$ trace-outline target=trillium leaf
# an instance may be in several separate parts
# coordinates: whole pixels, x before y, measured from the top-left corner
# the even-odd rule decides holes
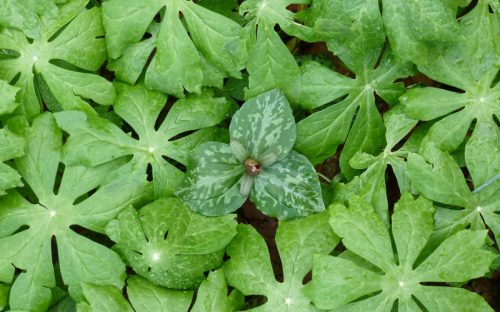
[[[296,134],[295,123],[292,111],[285,95],[280,90],[275,89],[248,100],[239,111],[234,114],[230,127],[230,133],[231,141],[235,140],[241,144],[249,153],[251,158],[258,161],[262,156],[274,154],[277,160],[283,159],[291,150],[296,138]]]
[[[187,166],[189,152],[197,145],[205,141],[219,139],[224,136],[223,132],[215,128],[201,130],[179,139],[173,139],[179,134],[213,126],[226,119],[233,110],[233,104],[223,98],[215,98],[211,94],[195,95],[177,101],[170,110],[166,118],[159,128],[155,127],[157,119],[167,100],[167,96],[159,92],[147,90],[143,85],[130,86],[118,83],[116,88],[118,92],[117,102],[114,106],[115,112],[131,125],[138,135],[137,139],[128,135],[113,123],[100,117],[86,116],[82,113],[70,111],[62,112],[55,115],[60,127],[71,134],[65,153],[65,162],[71,164],[85,164],[92,166],[108,162],[116,158],[133,155],[132,160],[127,164],[142,173],[146,173],[148,165],[152,166],[154,194],[155,198],[171,195],[183,178],[183,172],[163,157],[174,160]]]
[[[115,98],[115,93],[111,83],[104,78],[90,73],[98,70],[107,57],[103,39],[99,37],[103,35],[99,8],[94,8],[89,10],[85,9],[85,1],[78,1],[73,3],[66,4],[57,18],[53,19],[42,28],[42,35],[30,42],[23,32],[7,28],[0,33],[0,49],[7,49],[17,53],[16,57],[2,58],[0,62],[0,78],[10,82],[20,74],[15,85],[21,89],[19,93],[20,106],[19,110],[31,120],[41,112],[41,104],[36,93],[38,91],[51,110],[56,111],[64,109],[72,109],[81,110],[91,114],[95,114],[94,108],[81,98],[88,99],[104,105],[111,105]]]
[[[188,289],[197,287],[204,278],[203,273],[217,267],[221,264],[225,247],[236,233],[236,223],[233,215],[211,218],[198,215],[192,212],[178,199],[171,198],[158,200],[144,207],[138,212],[132,207],[127,208],[119,215],[118,220],[112,221],[107,227],[107,233],[117,244],[115,248],[135,271],[157,285],[179,289]]]
[[[279,161],[268,167],[263,168],[261,173],[255,178],[253,188],[250,193],[250,198],[262,212],[269,216],[276,217],[281,220],[288,219],[292,219],[322,211],[324,207],[319,180],[316,172],[307,158],[300,154],[292,151],[287,157]]]
[[[62,134],[58,128],[52,115],[46,113],[35,119],[27,138],[26,155],[16,160],[17,169],[37,198],[37,203],[31,203],[16,192],[11,192],[0,201],[0,247],[5,251],[0,257],[0,281],[11,283],[14,277],[14,266],[23,270],[13,281],[10,305],[12,309],[45,309],[50,302],[51,293],[49,289],[55,286],[55,281],[51,250],[51,241],[55,236],[60,268],[63,284],[68,285],[70,295],[79,301],[83,296],[80,283],[91,282],[100,285],[113,285],[120,288],[123,284],[125,267],[118,255],[107,248],[80,235],[73,231],[69,226],[76,225],[95,232],[104,233],[104,226],[117,215],[123,208],[141,198],[145,192],[147,185],[142,175],[125,174],[120,178],[108,184],[103,183],[106,176],[120,165],[117,161],[90,169],[79,166],[66,166],[56,194],[54,191],[62,147]],[[97,190],[91,195],[86,195],[90,190]],[[26,229],[18,230],[26,225]]]
[[[242,224],[238,226],[238,234],[228,247],[227,252],[231,258],[226,263],[224,267],[229,285],[239,289],[245,295],[261,295],[266,296],[268,302],[249,311],[318,311],[302,293],[304,277],[312,268],[313,254],[327,254],[331,252],[338,242],[338,238],[329,227],[327,214],[323,213],[291,221],[280,221],[276,236],[276,241],[283,266],[284,282],[276,281],[270,261],[269,253],[264,239],[250,226]]]
[[[240,179],[244,174],[245,168],[241,162],[234,156],[230,148],[227,144],[213,142],[209,142],[200,145],[193,151],[192,156],[185,179],[175,194],[182,199],[196,212],[211,216],[218,216],[226,214],[238,209],[245,201],[247,197],[240,194]]]
[[[173,2],[163,1],[145,4],[134,1],[118,1],[114,0],[103,3],[103,21],[106,32],[106,40],[111,59],[116,59],[123,56],[129,57],[138,74],[146,64],[147,59],[156,47],[156,53],[146,71],[146,84],[150,87],[178,97],[183,97],[184,90],[200,93],[202,86],[207,85],[205,76],[210,75],[207,69],[203,69],[204,63],[208,63],[222,73],[222,77],[229,76],[240,77],[246,58],[245,40],[240,37],[241,26],[229,18],[211,11],[191,1],[177,1]],[[161,12],[161,22],[158,27],[148,28],[155,23],[153,17]],[[138,78],[137,74],[127,75],[129,83],[135,83]],[[123,61],[121,65],[115,63],[112,68],[126,72]],[[145,33],[151,33],[153,37],[141,41]],[[180,12],[184,18],[179,18]]]
[[[453,304],[454,310],[461,311],[477,310],[492,311],[491,307],[477,294],[461,289],[446,287],[424,286],[421,282],[452,282],[468,280],[482,276],[489,271],[489,267],[496,257],[494,253],[483,248],[486,240],[486,231],[463,230],[447,239],[422,263],[416,261],[432,231],[432,203],[423,197],[415,199],[409,193],[405,193],[396,206],[393,216],[392,234],[396,243],[393,249],[391,235],[371,207],[358,198],[351,201],[348,209],[338,205],[331,208],[332,217],[330,221],[335,232],[341,236],[344,244],[348,250],[360,256],[371,264],[376,266],[382,270],[373,271],[360,265],[359,261],[324,255],[315,257],[312,282],[307,285],[305,292],[316,306],[323,309],[336,309],[344,311],[359,311],[376,308],[381,311],[391,311],[395,301],[398,300],[400,311],[410,311],[418,306],[416,299],[430,312],[436,305],[435,298],[441,295],[440,301]],[[457,298],[456,293],[466,291],[469,304],[462,305],[451,303]],[[469,266],[464,259],[473,259],[474,266]]]

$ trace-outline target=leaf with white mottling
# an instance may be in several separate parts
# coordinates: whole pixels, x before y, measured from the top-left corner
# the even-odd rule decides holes
[[[230,133],[231,141],[235,140],[245,147],[248,152],[250,157],[258,161],[262,156],[274,154],[277,160],[283,159],[289,153],[292,148],[296,138],[296,132],[293,114],[287,99],[283,93],[279,90],[275,89],[248,100],[239,111],[234,114],[230,127]]]
[[[319,180],[317,174],[312,165],[304,156],[296,152],[292,151],[287,157],[282,160],[275,163],[271,166],[262,168],[262,172],[255,178],[253,187],[250,193],[250,198],[262,212],[269,216],[276,217],[281,220],[291,219],[316,213],[324,210],[324,205],[321,194],[321,190]]]
[[[209,142],[201,145],[192,152],[192,158],[189,164],[185,180],[176,191],[176,195],[187,203],[194,211],[207,215],[215,216],[227,214],[239,208],[245,201],[247,197],[240,194],[240,178],[244,175],[245,168],[237,158],[233,155],[229,145],[221,143]]]

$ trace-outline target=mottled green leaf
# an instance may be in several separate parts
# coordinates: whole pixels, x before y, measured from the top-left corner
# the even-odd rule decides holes
[[[239,111],[234,114],[230,127],[230,133],[231,141],[238,141],[248,152],[248,157],[258,161],[263,157],[274,154],[275,160],[280,160],[287,156],[292,148],[296,138],[296,132],[293,114],[289,104],[284,94],[280,91],[275,89],[248,100]],[[233,148],[233,153],[237,153]]]
[[[223,215],[231,212],[239,208],[245,201],[247,197],[240,194],[240,184],[241,178],[244,174],[245,168],[237,158],[233,154],[229,146],[222,143],[209,142],[202,144],[192,151],[192,158],[188,166],[188,171],[185,179],[176,192],[176,195],[182,199],[195,211],[210,216]]]
[[[262,172],[254,178],[253,187],[250,193],[250,198],[256,205],[258,209],[267,215],[281,219],[293,219],[298,217],[316,213],[324,210],[324,206],[322,198],[320,185],[317,173],[307,158],[300,154],[293,151],[286,157],[282,160],[262,169]]]

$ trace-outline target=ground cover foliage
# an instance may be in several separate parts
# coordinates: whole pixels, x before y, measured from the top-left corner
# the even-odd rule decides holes
[[[108,312],[359,311],[500,311],[500,36],[500,2],[496,0],[103,0],[0,0],[0,311],[35,312]]]

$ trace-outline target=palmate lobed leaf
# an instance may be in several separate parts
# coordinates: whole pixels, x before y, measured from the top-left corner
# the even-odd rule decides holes
[[[30,42],[23,32],[5,27],[0,33],[0,50],[14,52],[13,56],[0,58],[0,78],[10,82],[16,79],[16,86],[20,88],[19,96],[20,106],[19,111],[26,115],[30,120],[37,116],[41,111],[43,100],[50,110],[55,111],[66,109],[82,110],[91,114],[96,114],[91,105],[81,98],[88,99],[100,104],[107,105],[113,104],[115,93],[111,83],[104,78],[90,73],[97,71],[106,58],[105,40],[99,37],[103,35],[100,8],[85,9],[86,1],[79,0],[71,2],[61,7],[59,15],[43,24],[41,36]]]
[[[126,300],[118,289],[108,286],[100,286],[89,284],[83,285],[86,301],[79,303],[77,307],[77,312],[99,312],[103,311],[112,312],[134,311],[139,312],[162,311],[183,312],[187,312],[190,307],[193,295],[192,291],[173,290],[157,286],[146,280],[140,277],[132,276],[127,281],[127,287],[126,289],[130,303]],[[207,312],[235,312],[241,305],[242,296],[237,290],[233,290],[228,298],[227,293],[228,291],[223,270],[209,272],[207,279],[203,281],[197,293],[195,303],[190,311],[196,312],[200,311]]]
[[[395,146],[414,129],[418,121],[407,117],[403,112],[404,108],[402,105],[396,105],[383,115],[385,128],[385,139],[387,144],[381,153],[375,156],[367,153],[357,153],[350,160],[350,165],[356,169],[367,169],[347,184],[338,183],[335,187],[334,194],[335,201],[342,201],[346,202],[353,196],[359,196],[372,205],[379,216],[388,227],[390,223],[389,214],[388,190],[386,184],[386,173],[389,166],[390,166],[396,177],[400,193],[411,191],[410,182],[406,159],[408,154],[408,148],[405,143],[402,148],[396,149]]]
[[[178,289],[191,289],[197,287],[204,278],[203,273],[216,268],[221,265],[225,247],[236,234],[236,223],[233,215],[218,217],[205,217],[194,213],[187,208],[183,202],[175,198],[163,198],[149,204],[137,211],[132,207],[127,208],[119,215],[117,220],[110,222],[106,228],[106,232],[116,244],[114,248],[136,272],[157,285]]]
[[[210,76],[218,76],[216,84],[222,88],[222,78],[228,76],[241,77],[240,71],[246,61],[246,48],[245,39],[240,36],[241,26],[231,19],[207,9],[191,1],[180,0],[139,2],[130,0],[111,0],[103,3],[103,21],[106,32],[106,40],[111,59],[116,59],[123,55],[129,59],[137,70],[131,75],[124,75],[129,83],[135,83],[151,52],[156,48],[156,53],[146,71],[145,81],[147,86],[179,97],[183,97],[184,90],[191,92],[201,93],[201,86],[212,85]],[[130,61],[122,64],[115,63],[112,68],[119,71],[129,71],[123,66],[128,66]],[[161,23],[155,26],[154,18],[159,13],[161,17]],[[151,32],[152,38],[140,41],[146,32]],[[180,12],[184,18],[179,18]]]
[[[287,100],[282,92],[275,89],[248,100],[233,117],[230,127],[230,144],[210,142],[201,145],[194,150],[186,178],[175,194],[181,198],[195,211],[210,216],[220,216],[238,209],[248,197],[256,204],[258,209],[268,215],[282,219],[292,219],[324,210],[319,181],[313,167],[305,157],[291,150],[295,139],[295,126],[293,116]],[[256,165],[257,174],[249,174],[248,161]]]
[[[461,282],[482,276],[489,271],[489,266],[497,256],[484,248],[487,231],[463,230],[448,238],[436,248],[429,257],[418,260],[420,255],[433,231],[433,207],[430,201],[422,197],[415,199],[409,193],[405,193],[395,207],[395,211],[392,217],[392,233],[395,243],[395,249],[391,243],[391,234],[372,208],[359,198],[352,198],[348,209],[339,204],[331,206],[331,224],[335,232],[341,236],[343,243],[349,251],[371,264],[372,268],[360,264],[352,257],[315,256],[312,282],[306,286],[305,292],[319,308],[343,311],[363,311],[367,310],[386,311],[393,311],[393,305],[397,299],[397,311],[421,311],[414,297],[429,311],[493,311],[482,297],[464,289],[439,286],[423,286],[421,282]]]
[[[245,295],[261,295],[267,297],[267,302],[248,311],[287,311],[291,312],[318,311],[302,293],[303,286],[303,279],[312,267],[313,254],[329,254],[337,244],[339,240],[328,224],[328,216],[326,212],[299,219],[290,221],[280,221],[275,239],[280,256],[283,269],[283,282],[276,281],[265,241],[253,227],[241,223],[238,227],[238,234],[228,247],[227,252],[231,258],[225,263],[224,267],[229,285],[238,289]]]
[[[315,164],[321,163],[335,153],[339,145],[344,144],[340,159],[341,172],[349,181],[360,172],[349,165],[349,161],[358,151],[373,154],[379,153],[383,146],[384,125],[375,102],[376,94],[391,106],[396,104],[398,97],[404,93],[404,85],[396,80],[410,75],[413,71],[411,63],[397,60],[388,47],[384,50],[384,35],[381,15],[377,1],[347,1],[319,2],[311,10],[309,18],[318,20],[315,26],[318,30],[329,34],[327,45],[355,75],[354,79],[331,70],[315,62],[305,62],[301,68],[302,85],[300,103],[303,108],[317,110],[312,114],[298,122],[296,149],[305,155]],[[321,110],[316,109],[335,101],[339,101]],[[336,9],[325,9],[331,7]]]
[[[445,205],[449,205],[453,207],[437,207],[435,232],[432,239],[436,243],[456,232],[469,227],[475,230],[485,229],[485,225],[491,229],[498,245],[500,238],[500,198],[498,194],[500,190],[500,180],[493,180],[482,188],[482,184],[477,183],[474,174],[472,181],[476,190],[470,191],[461,169],[451,156],[437,148],[433,143],[426,143],[422,148],[422,155],[411,153],[408,157],[408,172],[414,188],[423,195],[436,202]],[[493,162],[486,166],[497,172],[500,168]],[[457,210],[454,206],[462,208]]]
[[[234,109],[234,104],[224,98],[216,98],[209,92],[199,95],[192,95],[177,101],[171,108],[162,124],[157,129],[156,122],[167,101],[167,96],[160,92],[149,90],[142,84],[131,86],[121,83],[115,83],[118,95],[114,108],[115,112],[127,122],[138,135],[137,139],[132,137],[110,121],[100,117],[88,116],[80,112],[68,111],[55,114],[59,126],[70,134],[64,157],[66,162],[72,164],[82,164],[93,166],[105,163],[117,158],[132,155],[132,159],[115,174],[120,176],[120,170],[135,170],[141,173],[146,173],[149,164],[152,168],[154,198],[158,198],[171,195],[183,178],[183,172],[172,163],[173,160],[187,166],[190,152],[200,143],[211,140],[220,140],[224,138],[225,134],[223,130],[208,127],[216,125],[228,117]],[[175,137],[193,130],[200,130],[180,138]]]
[[[312,1],[306,0],[245,0],[240,7],[240,13],[248,21],[245,27],[245,32],[250,39],[249,55],[246,68],[249,74],[249,84],[245,92],[245,98],[249,99],[269,90],[276,88],[281,89],[294,106],[299,103],[301,86],[300,73],[299,67],[293,55],[275,30],[275,26],[279,26],[286,34],[297,37],[308,42],[319,41],[320,37],[315,30],[296,21],[298,13],[294,13],[287,8],[291,5],[306,5]]]
[[[41,26],[43,17],[48,18],[54,18],[59,13],[59,9],[54,0],[29,0],[21,2],[14,0],[1,0],[0,5],[2,9],[0,12],[0,25],[19,30],[24,32],[29,38],[38,38],[41,34]]]
[[[54,191],[62,149],[62,134],[50,113],[45,113],[35,119],[27,137],[26,155],[16,160],[18,170],[36,197],[36,203],[32,203],[14,190],[0,200],[0,246],[3,251],[0,257],[0,281],[12,284],[9,304],[11,309],[45,311],[51,301],[51,290],[55,285],[54,271],[51,252],[51,242],[54,237],[56,243],[62,282],[69,287],[69,293],[77,300],[83,298],[81,282],[90,282],[101,285],[114,285],[121,288],[125,275],[125,267],[118,255],[107,248],[82,236],[69,227],[76,225],[100,233],[104,233],[104,227],[111,220],[125,207],[142,197],[147,186],[142,175],[132,174],[125,174],[120,178],[108,184],[102,185],[106,175],[121,164],[115,162],[92,168],[66,166],[56,193]],[[14,276],[15,268],[20,268],[23,272]],[[93,189],[98,189],[90,197],[86,194]]]

